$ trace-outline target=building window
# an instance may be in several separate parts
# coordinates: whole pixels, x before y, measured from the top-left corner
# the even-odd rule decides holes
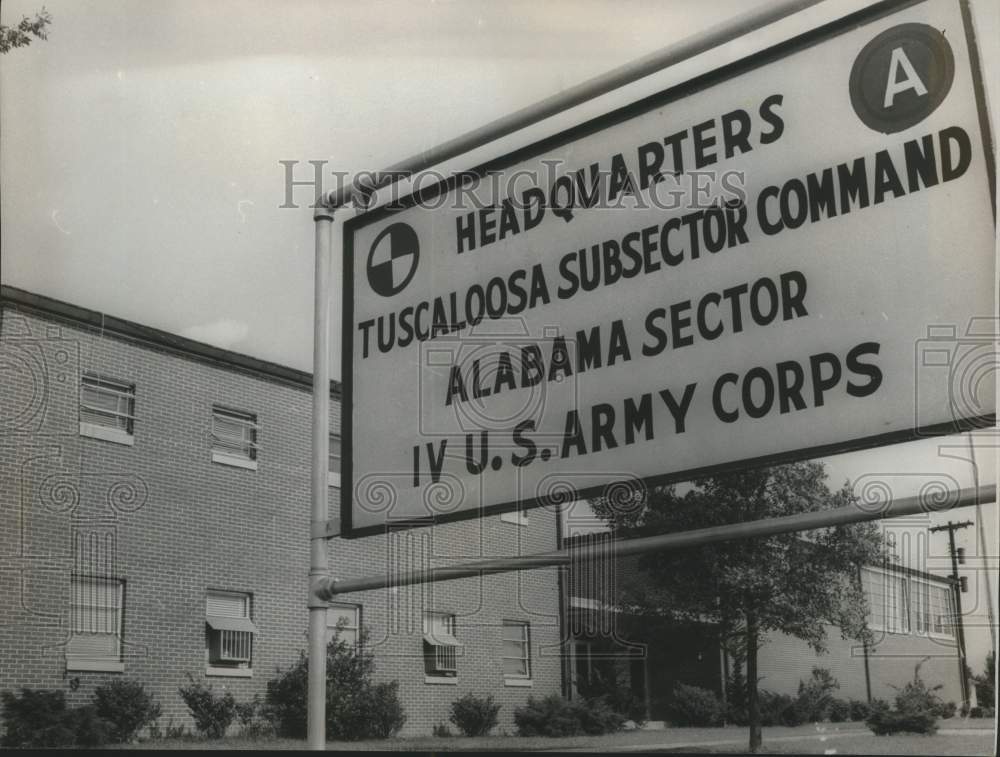
[[[70,617],[71,634],[66,651],[67,670],[122,672],[124,668],[121,657],[122,614],[124,582],[118,579],[72,575],[71,580]]]
[[[527,526],[528,524],[528,513],[518,510],[506,512],[500,514],[500,518],[501,522],[509,523],[518,525]]]
[[[133,444],[133,437],[135,385],[91,374],[85,374],[82,378],[80,397],[80,435],[128,445]]]
[[[257,415],[249,413],[214,406],[213,411],[212,440],[212,461],[257,470]]]
[[[917,633],[950,637],[954,637],[953,616],[953,590],[947,586],[936,585],[924,580],[912,579],[913,591],[914,625]]]
[[[250,676],[252,667],[253,642],[256,628],[251,619],[251,598],[249,594],[229,592],[209,592],[206,597],[206,611],[207,675]]]
[[[335,638],[346,643],[350,646],[356,646],[359,640],[360,626],[360,606],[352,604],[330,603],[327,613],[327,641],[328,645]]]
[[[905,576],[882,570],[867,567],[862,570],[862,580],[868,607],[868,626],[874,630],[896,633],[909,633],[909,619],[908,582]]]
[[[331,434],[329,438],[328,482],[328,486],[340,487],[341,481],[341,441],[339,435]]]
[[[531,678],[530,639],[530,627],[527,622],[503,620],[503,628],[501,657],[505,681],[514,680],[526,680]]]
[[[460,645],[455,635],[456,620],[454,615],[443,613],[425,613],[424,618],[424,637],[425,681],[430,682],[440,682],[457,683],[457,658]],[[441,681],[436,679],[446,679]]]

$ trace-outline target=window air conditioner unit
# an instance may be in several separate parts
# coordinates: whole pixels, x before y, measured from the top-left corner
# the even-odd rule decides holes
[[[249,662],[251,658],[252,633],[248,631],[228,630],[213,630],[210,639],[210,653],[212,661],[236,663],[243,662]]]

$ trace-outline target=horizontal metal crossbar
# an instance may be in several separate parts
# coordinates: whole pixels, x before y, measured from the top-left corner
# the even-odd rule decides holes
[[[937,512],[963,506],[996,502],[996,489],[993,485],[958,490],[947,495],[944,501],[939,501],[932,496],[915,496],[897,499],[875,505],[855,504],[833,509],[673,533],[615,541],[615,551],[618,557],[646,552],[677,550],[734,540],[764,537],[778,534],[895,517],[925,512]],[[335,596],[354,592],[439,581],[570,564],[571,554],[566,549],[534,555],[494,558],[456,565],[339,580],[325,578],[316,582],[315,595],[319,600],[328,601]]]

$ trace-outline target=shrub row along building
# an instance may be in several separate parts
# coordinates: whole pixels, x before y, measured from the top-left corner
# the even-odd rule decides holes
[[[71,703],[83,703],[108,676],[123,676],[143,682],[163,706],[163,723],[191,724],[177,691],[189,674],[248,702],[306,646],[309,515],[311,375],[6,286],[0,304],[0,691],[24,686],[65,690]],[[379,680],[398,680],[408,720],[403,734],[425,734],[448,717],[450,703],[467,691],[492,695],[501,704],[500,729],[513,731],[513,711],[531,695],[577,695],[577,677],[589,674],[593,659],[607,655],[629,668],[631,684],[655,719],[677,679],[720,690],[722,657],[711,635],[677,629],[668,643],[623,623],[593,620],[608,596],[588,594],[584,583],[553,568],[360,593],[330,605],[328,626],[353,639],[366,628]],[[426,528],[400,528],[357,540],[330,539],[329,554],[334,578],[352,578],[486,557],[550,551],[562,542],[560,515],[545,508]],[[889,647],[915,653],[933,647],[946,697],[959,700],[954,643],[948,623],[950,584],[937,578],[894,575],[870,588]],[[890,674],[894,662],[846,645],[831,666],[851,696],[865,698],[865,669],[876,697],[913,667]],[[769,689],[794,688],[808,673],[816,657],[789,639],[765,648],[762,669],[771,669]],[[328,517],[339,522],[339,386],[332,385]],[[895,581],[916,579],[933,588],[927,604],[903,621]],[[390,513],[393,494],[385,491],[382,500]]]

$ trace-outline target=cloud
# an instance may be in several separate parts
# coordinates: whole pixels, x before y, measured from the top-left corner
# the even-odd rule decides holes
[[[224,319],[190,327],[183,330],[180,335],[188,338],[223,348],[227,348],[245,339],[249,332],[249,327],[245,322],[228,319]]]

